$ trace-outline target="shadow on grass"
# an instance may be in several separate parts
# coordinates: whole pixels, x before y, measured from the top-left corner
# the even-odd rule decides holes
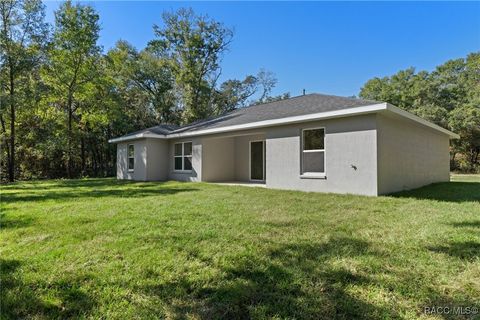
[[[92,179],[68,179],[46,180],[42,180],[22,181],[1,185],[1,188],[5,190],[15,189],[16,190],[46,190],[62,188],[89,187],[110,187],[114,185],[122,185],[144,183],[146,182],[139,182],[128,180],[119,180],[115,178],[94,178]]]
[[[48,284],[49,295],[54,292],[57,303],[54,304],[43,301],[38,293],[39,289],[37,284],[25,283],[21,278],[21,274],[16,271],[21,267],[21,262],[17,260],[12,260],[0,259],[0,268],[1,272],[0,277],[1,282],[0,299],[1,313],[2,319],[48,318],[53,319],[79,318],[86,317],[96,305],[95,302],[85,291],[81,290],[81,283],[89,279],[71,279],[61,280],[52,284]]]
[[[0,213],[0,230],[10,229],[17,228],[21,228],[30,226],[35,220],[33,217],[29,216],[18,216],[14,218],[11,217],[4,213]]]
[[[457,222],[451,223],[452,226],[462,228],[480,228],[480,220],[476,220],[478,221],[469,221]]]
[[[36,201],[59,200],[65,200],[79,198],[98,198],[105,197],[134,198],[151,196],[170,195],[182,192],[190,192],[199,190],[194,188],[178,188],[164,187],[161,182],[156,184],[142,185],[132,184],[132,187],[113,189],[93,189],[89,190],[72,188],[70,191],[60,191],[50,190],[45,192],[25,193],[24,194],[12,193],[2,194],[1,199],[3,203],[10,203]],[[110,188],[113,185],[109,184]]]
[[[399,319],[404,317],[391,304],[379,302],[373,295],[373,302],[359,296],[359,292],[365,291],[397,295],[410,295],[412,290],[429,291],[424,301],[417,301],[419,310],[411,310],[419,316],[424,315],[424,307],[433,306],[461,306],[478,307],[478,302],[465,299],[454,299],[438,289],[433,278],[429,279],[414,269],[395,271],[388,267],[384,268],[384,263],[389,261],[389,254],[373,249],[368,242],[356,239],[338,237],[324,243],[302,243],[279,245],[263,254],[240,256],[223,262],[223,266],[219,267],[218,278],[202,279],[181,275],[172,281],[140,288],[142,293],[164,301],[168,305],[167,310],[162,309],[156,310],[159,314],[166,312],[174,318],[182,319],[188,317],[207,319],[364,319]],[[365,258],[369,261],[375,260],[380,263],[371,271],[360,266],[347,270],[340,261],[351,258]],[[453,314],[441,314],[440,318],[449,319],[463,318]],[[383,280],[385,274],[388,274],[387,280]]]
[[[395,301],[389,300],[389,293],[402,298],[407,297],[417,290],[428,293],[416,302],[418,307],[417,314],[422,316],[424,306],[479,306],[478,301],[451,298],[436,286],[436,282],[414,268],[410,270],[395,270],[388,267],[390,254],[372,248],[367,241],[343,237],[336,237],[327,242],[313,243],[276,244],[274,248],[254,255],[249,253],[214,262],[210,257],[202,261],[219,270],[209,277],[199,276],[198,270],[183,272],[172,280],[161,282],[161,275],[153,271],[148,273],[152,284],[129,288],[153,303],[149,306],[141,306],[149,309],[149,314],[176,319],[194,318],[203,319],[357,319],[399,319],[405,316],[396,312]],[[20,261],[0,259],[2,288],[0,296],[4,319],[31,318],[88,318],[93,316],[97,306],[96,300],[84,289],[85,283],[96,280],[85,276],[62,279],[49,284],[24,283],[18,270],[21,266]],[[357,266],[346,261],[352,258],[365,258],[369,266],[366,270],[359,259]],[[452,314],[442,314],[438,317],[448,319],[465,319]],[[48,292],[51,303],[43,301],[41,295],[43,289]],[[385,291],[385,300],[379,301],[377,295],[383,296]],[[378,265],[372,267],[372,260],[378,261]],[[383,280],[387,272],[391,280]],[[348,270],[344,265],[353,265]]]
[[[315,244],[310,243],[290,245],[280,245],[266,253],[259,256],[240,256],[229,262],[219,273],[220,277],[210,281],[192,280],[183,275],[174,281],[140,288],[145,294],[154,296],[163,300],[170,306],[168,312],[176,318],[183,318],[188,315],[196,318],[219,319],[282,318],[297,319],[375,319],[394,318],[399,317],[395,310],[375,305],[359,299],[349,292],[350,287],[375,285],[368,275],[357,273],[331,263],[331,258],[358,256],[381,255],[370,248],[368,242],[346,238],[335,238],[328,242]]]
[[[437,183],[416,189],[412,190],[399,192],[390,195],[393,197],[402,198],[410,198],[432,200],[452,202],[480,202],[480,182],[458,182],[450,181],[452,182]]]
[[[451,256],[466,260],[473,260],[480,257],[480,243],[473,241],[465,241],[463,242],[452,242],[447,245],[441,245],[432,247],[428,247],[428,249],[434,252],[447,254]]]
[[[441,253],[464,260],[470,261],[475,259],[480,258],[480,241],[465,241],[461,242],[457,241],[445,244],[445,243],[435,246],[430,246],[426,248],[429,250],[437,253]],[[462,228],[463,230],[459,231],[461,234],[465,232],[465,228],[480,228],[480,220],[475,220],[473,221],[466,221],[449,223],[447,224],[457,228]],[[477,234],[477,231],[474,231],[474,234]]]

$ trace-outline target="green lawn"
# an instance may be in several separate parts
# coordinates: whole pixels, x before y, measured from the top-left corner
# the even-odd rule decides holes
[[[433,318],[423,312],[425,306],[449,306],[480,307],[480,176],[454,176],[453,181],[387,197],[369,197],[296,192],[196,183],[138,183],[105,179],[32,182],[18,183],[1,187],[1,318],[91,318],[126,319],[130,318],[257,319],[344,319]],[[451,316],[437,315],[439,319]]]

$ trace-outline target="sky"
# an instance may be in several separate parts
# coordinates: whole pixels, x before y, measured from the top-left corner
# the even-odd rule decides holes
[[[233,41],[221,64],[222,72],[220,80],[241,79],[250,74],[255,74],[262,68],[272,71],[279,81],[272,94],[288,92],[293,96],[300,95],[303,89],[308,93],[318,92],[343,96],[358,95],[363,84],[371,78],[387,76],[409,67],[430,71],[447,60],[464,57],[471,52],[480,51],[480,2],[231,2],[91,1],[87,3],[95,8],[100,16],[101,31],[99,40],[105,51],[113,47],[119,39],[128,41],[138,49],[144,48],[148,41],[154,38],[152,25],[162,25],[161,15],[162,11],[172,11],[182,7],[191,7],[197,14],[206,14],[235,31]],[[47,20],[53,24],[55,10],[59,7],[60,2],[46,0]]]

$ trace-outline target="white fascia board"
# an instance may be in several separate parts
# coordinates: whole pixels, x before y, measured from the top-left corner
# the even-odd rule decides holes
[[[141,133],[134,135],[126,136],[115,138],[108,140],[109,143],[116,143],[128,141],[145,138],[149,138],[166,139],[166,136],[164,135],[152,133]]]
[[[434,129],[448,135],[451,139],[459,139],[460,137],[459,135],[435,124],[419,117],[395,106],[387,103],[387,110],[396,114],[402,116],[419,123]]]
[[[331,111],[298,116],[289,117],[277,119],[254,122],[217,128],[207,129],[182,133],[170,134],[166,136],[168,139],[173,138],[178,138],[202,135],[219,133],[242,130],[253,129],[287,124],[291,124],[312,121],[326,119],[363,114],[374,113],[379,111],[386,110],[386,103],[380,103],[382,104],[377,104],[340,110]]]

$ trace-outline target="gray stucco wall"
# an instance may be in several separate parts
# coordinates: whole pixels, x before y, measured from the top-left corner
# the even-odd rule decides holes
[[[147,180],[147,173],[146,164],[147,156],[146,139],[142,139],[140,140],[136,140],[124,143],[117,143],[117,179],[140,180]],[[134,171],[128,171],[127,147],[129,144],[133,144],[135,157],[134,164]]]
[[[225,135],[220,134],[208,136],[202,138],[196,139],[197,143],[201,146],[201,152],[197,160],[197,167],[201,167],[201,181],[243,181],[248,182],[250,177],[249,156],[249,147],[250,141],[265,140],[265,134],[257,133],[250,133],[250,131],[244,131]],[[184,179],[190,174],[174,175]],[[173,151],[173,144],[181,140],[171,141]],[[193,177],[188,177],[189,181],[200,181],[190,179]],[[199,170],[193,164],[195,171]]]
[[[235,180],[235,138],[231,137],[227,137],[225,138],[206,138],[202,139],[202,181],[231,181]]]
[[[169,165],[168,160],[169,150],[168,148],[169,144],[167,140],[161,139],[156,139],[146,138],[146,154],[147,158],[146,163],[146,179],[151,181],[164,180],[168,180],[168,171]]]
[[[205,137],[199,140],[202,146],[201,167],[202,177],[202,181],[243,181],[248,182],[250,177],[249,156],[249,145],[251,141],[265,140],[265,134],[255,133],[251,134],[247,131],[234,133],[234,136],[230,135],[214,135]]]
[[[378,176],[379,194],[385,194],[403,190],[417,188],[421,186],[436,182],[449,181],[449,137],[445,134],[440,133],[429,128],[415,123],[407,119],[381,115],[377,115],[378,131]]]
[[[266,171],[266,183],[267,187],[273,188],[323,192],[346,193],[369,195],[377,195],[376,123],[375,115],[366,115],[285,126],[269,128],[267,132],[266,149],[267,166]],[[301,130],[303,129],[325,127],[325,170],[326,178],[301,178]]]
[[[131,141],[127,143],[121,143],[117,144],[117,179],[123,179],[147,181],[166,180],[168,177],[168,143],[166,140],[146,138]],[[127,147],[130,143],[134,145],[135,163],[133,171],[128,171]]]

